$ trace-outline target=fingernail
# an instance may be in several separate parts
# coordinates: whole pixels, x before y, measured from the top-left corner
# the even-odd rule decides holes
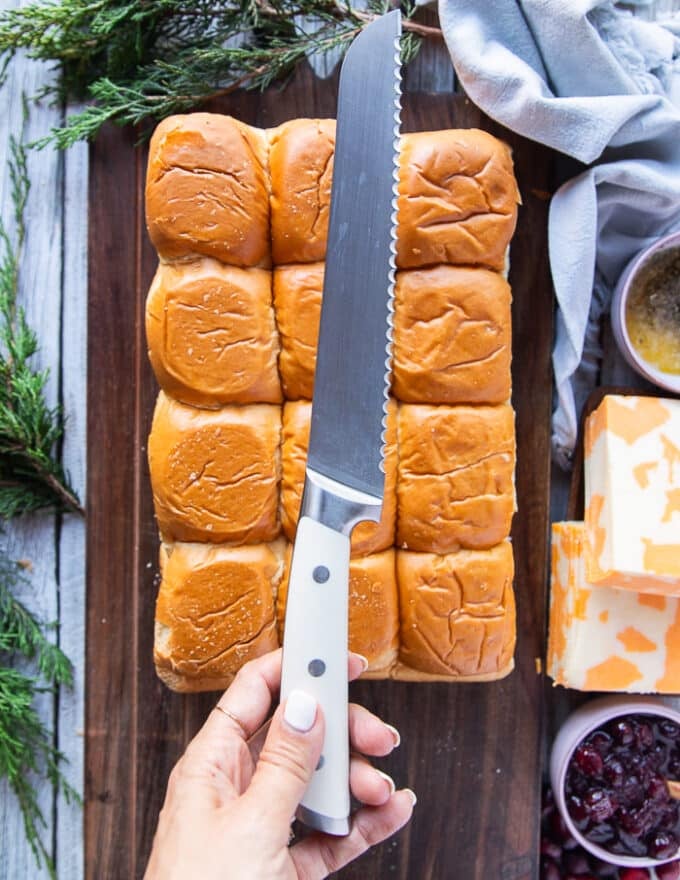
[[[414,791],[408,788],[404,789],[404,790],[410,797],[412,801],[412,805],[415,806],[417,802],[417,797]]]
[[[317,711],[317,702],[313,697],[301,690],[294,690],[289,694],[284,711],[284,719],[291,727],[300,732],[306,732],[310,730],[314,724]]]
[[[395,790],[396,790],[396,786],[393,779],[389,775],[378,769],[374,768],[379,776],[381,776],[388,784],[390,788],[390,795],[394,794]]]
[[[389,724],[385,725],[392,735],[394,739],[394,746],[395,748],[399,746],[401,742],[401,737],[399,731],[393,726]]]
[[[357,652],[353,652],[356,657],[359,658],[362,664],[362,672],[366,671],[369,665],[368,659],[363,655]]]

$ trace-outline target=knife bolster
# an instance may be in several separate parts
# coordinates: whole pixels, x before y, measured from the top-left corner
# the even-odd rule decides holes
[[[307,516],[349,537],[355,525],[366,520],[380,522],[383,499],[355,489],[321,474],[308,467],[306,470],[300,517]]]

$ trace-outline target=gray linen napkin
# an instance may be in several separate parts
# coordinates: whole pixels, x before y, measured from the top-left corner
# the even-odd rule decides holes
[[[588,169],[563,185],[552,198],[549,215],[549,256],[558,305],[556,337],[553,353],[556,405],[553,417],[553,455],[560,464],[568,466],[576,441],[578,413],[597,373],[599,318],[607,307],[612,288],[629,259],[664,232],[680,227],[680,112],[670,99],[677,96],[680,77],[680,39],[668,28],[639,20],[599,0],[439,0],[440,20],[457,75],[471,99],[490,116],[515,131],[589,165]]]

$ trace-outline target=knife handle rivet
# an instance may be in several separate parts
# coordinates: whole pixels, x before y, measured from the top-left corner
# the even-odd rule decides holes
[[[330,573],[327,567],[322,565],[320,565],[315,567],[312,573],[313,580],[317,583],[320,584],[326,583],[329,579]]]
[[[308,671],[311,676],[315,677],[319,677],[323,675],[326,669],[326,665],[323,660],[317,659],[311,660],[308,665]]]

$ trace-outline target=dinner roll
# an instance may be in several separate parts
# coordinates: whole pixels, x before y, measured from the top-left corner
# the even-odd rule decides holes
[[[278,536],[278,489],[280,465],[279,447],[281,415],[279,406],[263,404],[247,406],[226,406],[217,410],[201,410],[176,402],[162,392],[158,396],[148,446],[149,467],[156,515],[160,531],[165,540],[254,543],[268,542]]]
[[[231,403],[280,403],[282,396],[277,367],[278,342],[271,297],[271,273],[264,269],[230,267],[208,258],[180,264],[160,264],[150,289],[146,305],[146,329],[150,360],[158,382],[165,392],[179,401],[201,407],[214,407]]]

